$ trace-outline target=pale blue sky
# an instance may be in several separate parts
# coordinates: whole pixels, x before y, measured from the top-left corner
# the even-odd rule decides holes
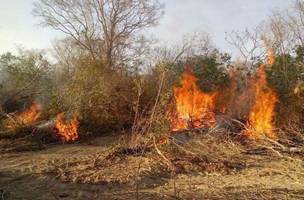
[[[216,46],[227,52],[233,52],[232,47],[228,45],[225,39],[225,32],[230,32],[233,30],[241,30],[247,27],[249,28],[255,26],[268,17],[273,9],[283,9],[291,6],[294,0],[160,0],[166,4],[164,17],[160,20],[160,25],[152,31],[156,37],[169,43],[181,40],[183,35],[198,30],[202,30],[210,34]],[[53,40],[61,36],[59,33],[48,28],[44,28],[37,26],[38,20],[31,15],[32,6],[33,0],[0,0],[0,53],[8,51],[13,51],[18,46],[37,49],[46,48],[50,48]]]

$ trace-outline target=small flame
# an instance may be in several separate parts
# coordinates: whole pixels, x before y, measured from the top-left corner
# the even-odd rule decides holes
[[[267,65],[271,65],[270,66],[274,64],[275,60],[274,53],[272,49],[270,47],[267,52],[267,60],[266,61]]]
[[[29,108],[16,116],[15,119],[10,119],[6,122],[5,127],[9,129],[14,129],[21,125],[26,126],[26,125],[30,125],[34,123],[38,120],[41,115],[41,108],[40,104],[34,101],[30,107],[31,108]]]
[[[267,49],[267,51],[266,64],[271,66],[272,65],[274,64],[275,60],[274,52],[271,46],[270,47],[270,42],[268,38],[264,38],[264,43]]]
[[[55,127],[57,130],[57,134],[64,142],[74,141],[78,139],[78,128],[79,124],[78,120],[78,116],[75,114],[72,119],[68,121],[64,120],[64,117],[65,113],[61,113],[57,115],[55,122]]]
[[[215,116],[214,112],[215,104],[215,98],[217,95],[217,93],[206,93],[200,90],[197,84],[197,79],[191,70],[188,69],[183,73],[181,81],[181,87],[174,87],[173,91],[175,99],[175,112],[168,117],[171,123],[171,130],[175,131],[192,128],[199,128],[210,127],[215,124]]]
[[[249,130],[245,132],[245,136],[246,135],[252,138],[259,138],[264,135],[270,138],[275,138],[276,136],[274,129],[273,120],[275,116],[275,106],[278,101],[278,98],[276,94],[267,84],[267,76],[265,70],[266,64],[261,65],[257,73],[259,77],[257,81],[254,85],[255,97],[255,101],[254,105],[251,110],[249,117],[248,126],[249,124]],[[274,62],[274,55],[272,50],[268,50],[268,55],[267,64],[271,66]]]

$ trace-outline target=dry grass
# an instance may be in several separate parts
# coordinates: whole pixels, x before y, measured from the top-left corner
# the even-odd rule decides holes
[[[44,150],[33,152],[7,152],[0,155],[2,161],[0,165],[0,195],[4,194],[4,199],[135,199],[299,199],[304,198],[304,167],[301,155],[293,155],[282,152],[282,157],[272,151],[254,143],[244,145],[228,137],[223,130],[217,130],[213,132],[190,135],[187,143],[172,142],[158,146],[159,151],[173,164],[174,169],[168,167],[166,161],[153,149],[142,154],[127,154],[120,150],[125,146],[119,146],[117,137],[112,136],[95,139],[84,144],[57,145],[48,147]]]

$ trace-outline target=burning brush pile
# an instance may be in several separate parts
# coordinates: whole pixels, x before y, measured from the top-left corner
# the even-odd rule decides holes
[[[35,101],[34,101],[30,107],[30,108],[24,110],[23,112],[9,115],[9,117],[8,119],[4,121],[4,127],[7,129],[15,129],[21,126],[25,126],[33,124],[38,120],[41,115],[41,108],[40,104]]]
[[[43,134],[50,135],[55,138],[59,139],[64,142],[69,142],[76,141],[79,136],[78,131],[79,123],[77,114],[74,114],[71,119],[67,120],[65,118],[65,113],[59,113],[55,119],[47,120],[49,121],[42,120],[42,106],[38,102],[34,101],[31,106],[27,109],[25,109],[21,112],[7,114],[8,118],[4,120],[3,125],[7,131],[2,133],[2,135],[10,137],[13,136],[13,132],[18,133],[21,131],[26,132],[25,134],[30,134],[32,137],[41,132]]]
[[[209,129],[221,124],[217,123],[217,110],[216,112],[218,98],[222,98],[219,91],[207,92],[202,91],[197,84],[198,79],[189,67],[183,74],[179,86],[173,88],[173,93],[174,97],[173,108],[168,114],[172,132],[189,131],[199,129]],[[239,122],[243,124],[243,130],[240,134],[245,137],[252,139],[257,139],[267,137],[275,140],[276,136],[275,127],[274,123],[276,114],[275,109],[278,99],[276,92],[268,86],[267,79],[266,68],[270,66],[275,62],[271,52],[269,54],[268,61],[260,66],[256,73],[256,77],[250,81],[250,85],[246,94],[242,94],[234,98],[236,102],[244,101],[249,101],[249,98],[243,98],[250,90],[254,100],[251,106],[249,102],[247,104],[250,108],[246,118],[241,120],[246,122],[245,123]],[[229,106],[237,106],[235,102]],[[236,92],[232,88],[230,92]],[[229,112],[224,114],[229,115]]]
[[[172,131],[177,131],[185,129],[202,128],[208,128],[214,126],[216,121],[214,112],[215,106],[215,98],[217,97],[217,93],[206,93],[200,90],[197,84],[197,79],[191,70],[187,69],[182,76],[181,83],[181,87],[177,87],[173,88],[173,90],[175,101],[175,112],[169,114],[169,120],[171,123],[171,127]]]

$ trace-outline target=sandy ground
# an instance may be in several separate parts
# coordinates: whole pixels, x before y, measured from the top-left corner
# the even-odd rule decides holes
[[[150,199],[304,199],[304,163],[301,155],[279,157],[274,155],[250,154],[237,154],[242,167],[234,167],[228,170],[222,170],[218,168],[211,170],[186,171],[175,174],[169,172],[161,158],[155,153],[151,152],[146,155],[140,156],[136,155],[110,156],[113,148],[110,141],[114,138],[104,137],[87,144],[72,144],[48,146],[45,150],[29,152],[8,152],[0,154],[0,200],[20,199],[31,200],[41,199],[52,200],[65,199],[69,200],[76,199]]]

